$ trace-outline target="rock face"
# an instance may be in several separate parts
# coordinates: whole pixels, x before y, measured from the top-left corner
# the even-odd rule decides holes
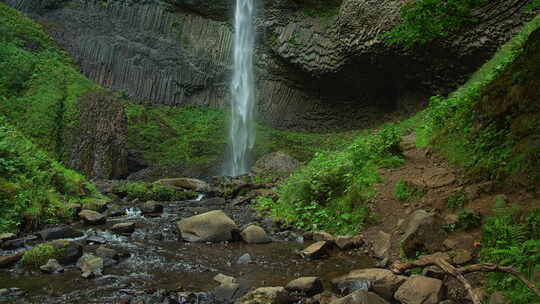
[[[388,302],[376,294],[368,291],[361,290],[353,293],[347,296],[331,302],[331,304],[388,304]]]
[[[277,127],[303,129],[323,129],[346,126],[356,128],[380,122],[385,113],[423,102],[425,92],[442,93],[463,81],[465,75],[471,72],[494,52],[530,14],[519,11],[506,22],[482,22],[479,26],[466,29],[456,36],[433,43],[427,47],[408,50],[386,46],[380,35],[399,22],[399,11],[404,1],[385,0],[381,1],[349,0],[337,1],[298,1],[266,0],[261,6],[256,24],[260,39],[256,55],[259,117]],[[44,1],[16,0],[5,0],[8,4],[43,20],[46,28],[79,63],[84,74],[105,87],[124,92],[131,99],[155,104],[176,106],[190,104],[224,108],[229,92],[227,79],[230,73],[232,48],[232,28],[229,23],[234,1],[173,0],[171,10],[159,4],[159,0],[138,1],[130,0],[113,0],[104,5],[100,1],[70,0],[63,1],[58,5],[43,5]],[[502,3],[483,13],[494,16],[508,10],[508,3]],[[358,87],[362,87],[362,94],[358,94]]]
[[[443,247],[443,243],[446,238],[446,234],[442,227],[442,219],[435,215],[422,210],[418,210],[413,213],[408,220],[404,236],[401,241],[402,250],[407,257],[414,258],[417,252],[431,253],[439,251]]]
[[[128,175],[127,128],[127,121],[122,102],[110,92],[100,91],[92,91],[79,99],[78,105],[80,116],[78,125],[71,131],[74,135],[73,142],[73,146],[68,164],[72,168],[84,173],[88,178],[111,179],[116,179],[124,177]]]
[[[300,167],[300,162],[291,156],[285,153],[281,152],[274,152],[264,156],[257,160],[251,171],[257,174],[266,173],[271,173],[288,174]]]
[[[354,270],[344,276],[335,279],[331,282],[334,290],[340,294],[344,294],[345,295],[358,290],[372,290],[379,295],[389,300],[393,299],[394,292],[405,282],[407,278],[403,276],[397,275],[386,269],[371,268],[373,269],[364,269]]]
[[[413,275],[400,286],[394,296],[400,303],[407,304],[436,304],[440,302],[442,298],[442,281],[437,279],[417,275]]]
[[[221,210],[215,210],[178,221],[176,225],[181,237],[185,240],[191,242],[219,242],[232,240],[232,232],[237,229],[236,223],[231,219]]]
[[[251,225],[247,227],[241,232],[241,236],[244,241],[249,244],[258,244],[267,243],[271,242],[271,240],[266,233],[264,229],[256,225]]]

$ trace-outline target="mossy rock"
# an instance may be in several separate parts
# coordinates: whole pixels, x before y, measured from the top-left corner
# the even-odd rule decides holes
[[[136,182],[130,182],[115,187],[112,189],[113,193],[123,198],[130,200],[138,199],[142,201],[147,201],[151,200],[156,201],[182,201],[194,198],[196,197],[196,193],[192,191],[186,191],[170,186],[155,184]]]
[[[42,265],[46,264],[49,259],[56,259],[61,264],[67,264],[74,263],[82,254],[82,247],[79,243],[63,240],[59,240],[41,244],[25,252],[21,260],[22,264],[28,267],[37,269]]]

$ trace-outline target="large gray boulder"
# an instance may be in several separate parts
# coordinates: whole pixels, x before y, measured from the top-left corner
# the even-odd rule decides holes
[[[406,224],[405,232],[401,240],[402,252],[409,258],[415,258],[418,252],[429,253],[433,253],[441,250],[447,235],[443,228],[442,219],[434,213],[429,213],[424,210],[416,210],[409,218]]]
[[[209,212],[181,220],[176,225],[178,231],[183,239],[190,242],[220,242],[233,240],[233,231],[238,230],[236,223],[231,219],[221,210],[215,210]]]
[[[443,284],[441,280],[426,277],[418,275],[413,275],[403,283],[395,293],[394,297],[403,304],[438,304],[442,300],[443,292]]]
[[[406,281],[407,277],[394,274],[392,271],[386,269],[372,268],[367,269],[360,269],[352,271],[346,275],[336,278],[331,281],[333,289],[338,293],[345,295],[358,290],[371,290],[383,297],[391,301],[396,290]]]

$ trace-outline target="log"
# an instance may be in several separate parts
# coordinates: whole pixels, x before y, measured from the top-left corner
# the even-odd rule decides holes
[[[406,262],[395,262],[389,269],[396,274],[400,274],[409,269],[419,267],[424,267],[434,265],[438,266],[445,272],[451,275],[461,282],[471,297],[473,304],[481,304],[480,298],[474,291],[470,283],[464,276],[464,274],[474,272],[502,272],[510,274],[514,276],[522,282],[534,293],[540,298],[540,291],[533,282],[529,281],[524,275],[520,273],[512,267],[504,266],[493,264],[477,264],[465,266],[457,268],[452,265],[448,260],[448,259],[441,255],[432,255],[428,256],[424,256],[417,260]]]

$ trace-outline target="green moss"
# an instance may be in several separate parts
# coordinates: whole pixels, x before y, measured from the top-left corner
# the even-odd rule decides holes
[[[137,199],[144,201],[152,200],[157,201],[181,201],[191,199],[195,197],[197,193],[190,191],[185,191],[169,186],[157,184],[151,184],[134,182],[131,182],[117,186],[113,190],[114,193],[122,197],[126,197],[130,200]]]

